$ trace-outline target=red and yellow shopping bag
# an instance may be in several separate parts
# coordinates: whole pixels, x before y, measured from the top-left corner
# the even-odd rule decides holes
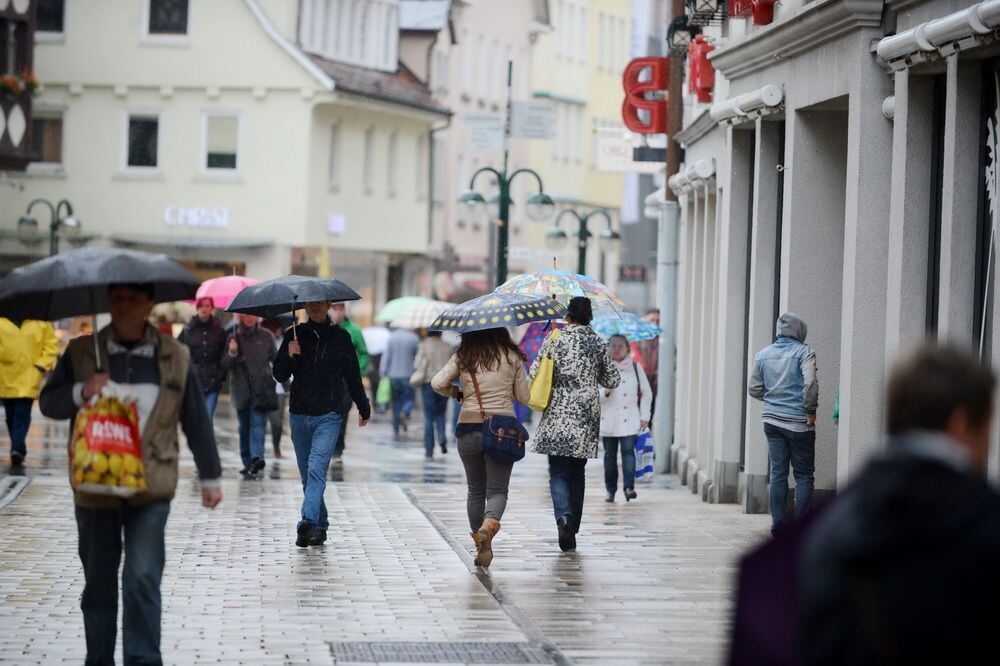
[[[142,460],[141,439],[137,409],[134,401],[110,395],[102,395],[92,399],[80,409],[77,415],[71,451],[71,478],[74,489],[93,494],[127,497],[148,489]]]

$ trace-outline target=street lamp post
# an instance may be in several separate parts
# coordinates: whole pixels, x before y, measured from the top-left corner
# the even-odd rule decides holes
[[[510,210],[511,205],[510,188],[512,180],[522,173],[530,173],[538,183],[538,192],[530,196],[526,203],[526,213],[533,221],[542,222],[549,218],[554,211],[555,205],[552,199],[545,194],[541,178],[537,172],[527,168],[522,168],[508,174],[509,142],[511,131],[512,99],[512,62],[508,60],[506,117],[503,139],[503,162],[502,171],[487,166],[479,169],[471,176],[469,189],[458,197],[458,214],[461,221],[469,225],[479,221],[487,211],[486,199],[474,190],[476,179],[481,173],[491,173],[495,178],[499,191],[496,199],[495,210],[489,211],[496,225],[496,253],[495,288],[507,280],[507,268]],[[492,198],[490,208],[494,208]]]
[[[607,209],[599,208],[583,214],[573,209],[565,209],[559,213],[553,225],[546,234],[546,242],[548,247],[555,251],[563,249],[568,241],[568,235],[559,225],[561,219],[568,214],[577,219],[579,226],[577,234],[578,254],[577,273],[586,274],[586,257],[588,242],[592,235],[588,228],[589,218],[596,216],[603,217],[607,222],[607,229],[599,234],[598,241],[602,251],[606,253],[614,252],[620,243],[621,237],[612,227],[612,219]]]
[[[73,208],[69,201],[62,199],[55,205],[44,199],[39,198],[30,202],[24,216],[19,219],[17,227],[18,236],[24,240],[29,241],[37,238],[39,233],[39,224],[37,219],[30,216],[32,208],[39,203],[48,207],[51,217],[49,229],[50,257],[58,253],[59,236],[74,237],[79,235],[81,228],[81,223],[73,215]],[[65,217],[61,214],[64,207],[66,211]]]

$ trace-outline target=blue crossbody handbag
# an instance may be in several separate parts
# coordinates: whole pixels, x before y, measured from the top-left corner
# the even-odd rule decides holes
[[[470,369],[470,373],[476,394],[483,423],[482,442],[484,453],[494,459],[503,462],[515,463],[525,456],[526,449],[525,444],[528,439],[528,432],[516,417],[504,415],[491,414],[487,416],[482,406],[482,399],[475,371]]]

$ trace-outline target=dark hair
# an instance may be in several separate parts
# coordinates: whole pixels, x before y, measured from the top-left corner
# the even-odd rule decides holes
[[[628,347],[629,341],[627,337],[623,334],[619,333],[615,333],[609,337],[608,342],[609,344],[617,338],[623,340]]]
[[[645,313],[645,315],[655,314],[658,315],[660,314],[660,309],[658,308],[648,308]]]
[[[591,302],[589,298],[585,297],[575,297],[570,300],[567,310],[568,317],[572,319],[573,323],[584,325],[589,325],[593,318]]]
[[[438,339],[442,335],[441,331],[436,331],[426,330],[425,334],[427,338],[433,338],[437,337]]]
[[[940,345],[928,342],[898,360],[894,365],[889,378],[887,399],[888,433],[893,436],[910,430],[944,431],[950,418],[955,409],[964,408],[973,424],[980,425],[990,416],[995,382],[994,374],[975,355],[964,349],[951,345]]]
[[[492,328],[483,330],[466,332],[462,334],[460,344],[456,352],[458,364],[462,370],[490,371],[499,369],[502,357],[510,358],[508,353],[513,353],[518,360],[522,363],[526,361],[526,356],[512,341],[506,328]]]
[[[108,286],[107,291],[109,295],[114,290],[118,288],[126,289],[145,294],[150,300],[155,300],[154,295],[154,287],[153,283],[115,283]]]

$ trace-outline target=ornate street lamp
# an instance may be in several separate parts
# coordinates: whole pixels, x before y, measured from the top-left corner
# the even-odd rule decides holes
[[[18,236],[24,241],[29,242],[39,237],[39,224],[36,218],[30,217],[32,208],[37,204],[42,204],[48,207],[51,217],[49,229],[50,251],[50,256],[58,253],[58,245],[60,236],[68,238],[75,238],[79,236],[82,226],[79,220],[73,216],[73,208],[69,201],[62,199],[55,205],[44,199],[39,198],[30,202],[25,215],[19,219],[17,227]],[[64,207],[67,214],[62,215]]]
[[[602,252],[609,253],[615,252],[620,244],[621,238],[620,234],[613,230],[611,217],[607,209],[599,208],[582,214],[573,209],[565,209],[559,213],[553,225],[546,234],[546,246],[553,251],[562,250],[566,245],[570,236],[559,226],[561,218],[568,214],[576,218],[579,225],[577,234],[578,252],[578,258],[577,273],[586,274],[586,256],[588,241],[592,236],[588,228],[588,222],[591,217],[598,216],[605,218],[607,222],[607,229],[600,234],[598,238],[599,246]]]
[[[671,56],[682,56],[686,55],[689,47],[693,41],[695,36],[702,33],[702,29],[699,25],[691,24],[688,15],[682,14],[675,17],[668,28],[668,43]]]

